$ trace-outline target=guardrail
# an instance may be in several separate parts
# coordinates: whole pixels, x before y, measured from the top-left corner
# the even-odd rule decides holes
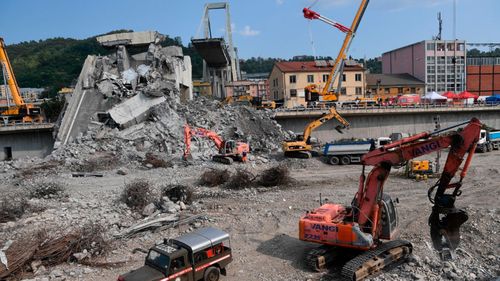
[[[275,109],[275,112],[319,112],[327,110],[331,108],[336,108],[339,112],[346,111],[360,111],[358,112],[371,111],[369,110],[375,111],[383,109],[423,109],[454,109],[453,111],[465,110],[469,110],[475,108],[479,109],[483,108],[494,109],[500,109],[500,104],[482,103],[476,104],[464,104],[460,105],[448,104],[431,104],[409,105],[352,105],[336,106],[332,105],[324,106],[316,107],[318,106],[308,107],[282,108]]]
[[[36,128],[43,129],[50,129],[54,127],[54,123],[37,123],[17,121],[3,122],[0,121],[0,129],[3,130],[32,129]]]

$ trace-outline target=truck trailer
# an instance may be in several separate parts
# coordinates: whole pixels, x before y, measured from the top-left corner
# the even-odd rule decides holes
[[[323,155],[326,159],[326,162],[332,165],[348,165],[352,163],[360,163],[362,156],[368,152],[374,149],[379,147],[390,143],[391,139],[387,137],[379,137],[381,138],[353,141],[338,141],[330,143],[325,144],[323,151]]]

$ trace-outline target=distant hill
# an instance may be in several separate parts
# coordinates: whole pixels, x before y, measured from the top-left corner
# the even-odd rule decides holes
[[[13,67],[19,86],[22,87],[49,88],[49,96],[54,95],[60,88],[74,84],[81,70],[81,68],[87,55],[106,55],[113,51],[99,45],[94,36],[89,38],[80,40],[68,38],[53,38],[44,40],[24,42],[7,46],[7,51]],[[193,78],[198,79],[202,77],[202,59],[191,44],[184,46],[181,41],[180,37],[171,38],[166,35],[166,40],[161,44],[165,46],[177,45],[182,47],[184,54],[191,57],[193,73]],[[270,72],[275,62],[284,59],[276,58],[252,58],[245,60],[240,60],[241,70],[250,73],[263,73]],[[368,59],[367,64],[372,73],[379,73],[381,69],[381,63],[374,59]],[[296,60],[313,59],[312,57],[302,56],[297,56],[290,60]],[[132,30],[117,30],[106,34],[131,31]]]
[[[65,38],[58,38],[36,41],[22,42],[18,44],[8,45],[7,50],[17,80],[20,87],[34,87],[38,88],[47,87],[56,89],[69,85],[78,77],[85,58],[90,54],[107,54],[111,51],[101,47],[94,38],[80,40]]]

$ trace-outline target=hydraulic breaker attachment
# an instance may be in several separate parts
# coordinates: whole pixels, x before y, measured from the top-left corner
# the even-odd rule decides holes
[[[460,228],[462,224],[468,220],[468,214],[463,210],[452,207],[453,208],[444,208],[436,205],[432,207],[432,212],[429,218],[430,233],[434,248],[439,252],[442,260],[450,260],[454,258],[454,250],[457,248],[460,241]]]

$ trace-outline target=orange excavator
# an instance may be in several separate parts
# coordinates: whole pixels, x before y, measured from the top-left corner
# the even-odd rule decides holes
[[[217,133],[203,128],[190,127],[187,123],[184,127],[185,144],[185,148],[183,156],[183,160],[188,160],[192,158],[190,149],[191,147],[191,139],[196,136],[197,137],[209,138],[214,143],[218,150],[219,154],[211,156],[213,161],[218,162],[225,164],[232,164],[233,161],[246,162],[248,158],[248,153],[250,152],[250,148],[248,144],[243,142],[232,140],[223,140]]]
[[[394,202],[388,194],[384,193],[384,184],[388,177],[392,166],[401,165],[407,161],[446,148],[450,149],[444,169],[437,183],[428,190],[428,198],[433,205],[431,214],[428,220],[433,246],[445,260],[453,258],[454,252],[460,241],[459,227],[468,219],[467,213],[455,206],[455,200],[461,193],[462,180],[465,176],[474,154],[482,124],[478,119],[474,118],[469,121],[432,133],[424,132],[381,147],[364,155],[362,159],[363,169],[359,181],[359,188],[350,206],[327,203],[301,217],[299,224],[299,238],[304,241],[314,242],[324,245],[307,253],[306,262],[314,270],[321,270],[342,257],[350,258],[343,266],[341,273],[343,277],[349,280],[361,280],[385,267],[404,261],[412,253],[412,245],[409,241],[399,240],[398,217]],[[450,183],[462,164],[466,153],[467,157],[461,171],[458,181]],[[364,174],[366,165],[375,166],[367,176]],[[443,132],[466,124],[461,130],[440,134]]]

